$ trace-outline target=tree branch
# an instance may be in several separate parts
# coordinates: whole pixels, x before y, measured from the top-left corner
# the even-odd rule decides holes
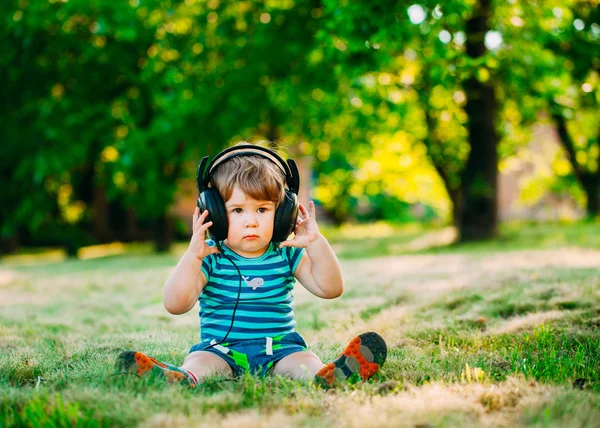
[[[552,117],[556,124],[558,133],[560,137],[560,141],[562,145],[566,151],[570,162],[579,181],[582,182],[584,181],[585,172],[577,160],[576,156],[576,152],[574,143],[571,137],[568,132],[565,118],[559,113],[553,112]]]

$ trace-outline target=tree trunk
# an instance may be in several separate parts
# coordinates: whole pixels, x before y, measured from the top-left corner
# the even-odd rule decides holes
[[[109,206],[104,186],[95,180],[93,182],[92,218],[92,229],[94,237],[101,243],[111,242],[113,240],[113,236],[109,220]]]
[[[153,221],[152,229],[153,233],[153,239],[156,252],[167,252],[170,248],[173,242],[173,226],[172,222],[167,213],[163,213],[161,216]]]
[[[142,234],[139,229],[138,221],[136,213],[133,208],[128,208],[126,212],[126,218],[125,223],[126,225],[124,234],[125,240],[129,241],[140,240]]]
[[[469,118],[468,122],[470,150],[466,165],[461,174],[461,183],[462,197],[458,199],[459,206],[455,210],[460,216],[457,222],[459,230],[459,240],[468,241],[487,239],[494,237],[497,231],[497,188],[498,162],[497,149],[498,139],[495,127],[496,101],[493,87],[486,80],[479,75],[479,79],[473,77],[466,81],[465,88],[467,97],[466,112]],[[481,0],[472,18],[467,21],[467,54],[472,58],[482,57],[486,51],[484,40],[485,35],[489,28],[487,23],[490,18],[490,0]]]
[[[567,157],[573,169],[575,175],[587,196],[586,211],[588,218],[594,218],[600,214],[600,167],[597,171],[592,172],[584,168],[577,160],[575,144],[568,131],[566,120],[562,114],[558,112],[559,108],[556,104],[552,116],[557,127],[557,131],[559,135],[561,144],[567,153]],[[597,135],[600,142],[600,130]]]
[[[19,231],[17,231],[11,235],[5,238],[0,238],[0,253],[5,254],[13,254],[19,249],[21,240]]]
[[[276,114],[272,111],[269,116],[269,120],[267,124],[266,134],[266,138],[269,143],[271,149],[277,149],[278,142],[281,137],[279,128],[274,120],[275,120]]]
[[[587,198],[586,209],[587,217],[592,219],[596,217],[600,214],[600,171],[593,173],[588,173],[584,175],[581,180],[582,187],[586,194]]]
[[[459,189],[448,190],[449,197],[453,205],[452,208],[452,217],[453,223],[457,230],[460,230],[459,220],[462,218],[462,212],[463,206],[462,199],[463,197],[461,188],[457,188]]]

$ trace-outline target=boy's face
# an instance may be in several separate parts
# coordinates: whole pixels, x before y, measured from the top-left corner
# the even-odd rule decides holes
[[[274,202],[270,201],[260,201],[247,197],[245,193],[236,185],[230,198],[225,204],[228,220],[228,233],[226,242],[228,246],[238,254],[244,257],[258,257],[265,253],[272,238],[273,234],[274,221],[276,206]]]

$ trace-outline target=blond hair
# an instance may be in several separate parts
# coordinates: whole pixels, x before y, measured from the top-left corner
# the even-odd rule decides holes
[[[263,201],[271,201],[278,205],[282,202],[285,194],[285,174],[274,157],[272,161],[262,156],[272,157],[261,151],[261,155],[245,155],[228,159],[215,165],[216,170],[211,178],[210,185],[218,190],[224,202],[228,201],[232,194],[236,185],[250,198]],[[241,140],[236,146],[249,143]],[[250,149],[241,149],[245,151],[253,151]]]

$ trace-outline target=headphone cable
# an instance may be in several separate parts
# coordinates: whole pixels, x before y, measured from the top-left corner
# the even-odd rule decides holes
[[[234,323],[235,316],[238,306],[240,299],[242,287],[242,277],[241,272],[238,267],[229,256],[226,255],[222,248],[221,243],[217,241],[216,245],[219,250],[221,255],[222,255],[231,262],[236,269],[239,275],[239,282],[238,293],[235,305],[232,314],[232,320],[229,329],[223,338],[218,342],[211,344],[203,349],[208,349],[215,346],[219,345],[224,342],[227,338],[233,327]]]

